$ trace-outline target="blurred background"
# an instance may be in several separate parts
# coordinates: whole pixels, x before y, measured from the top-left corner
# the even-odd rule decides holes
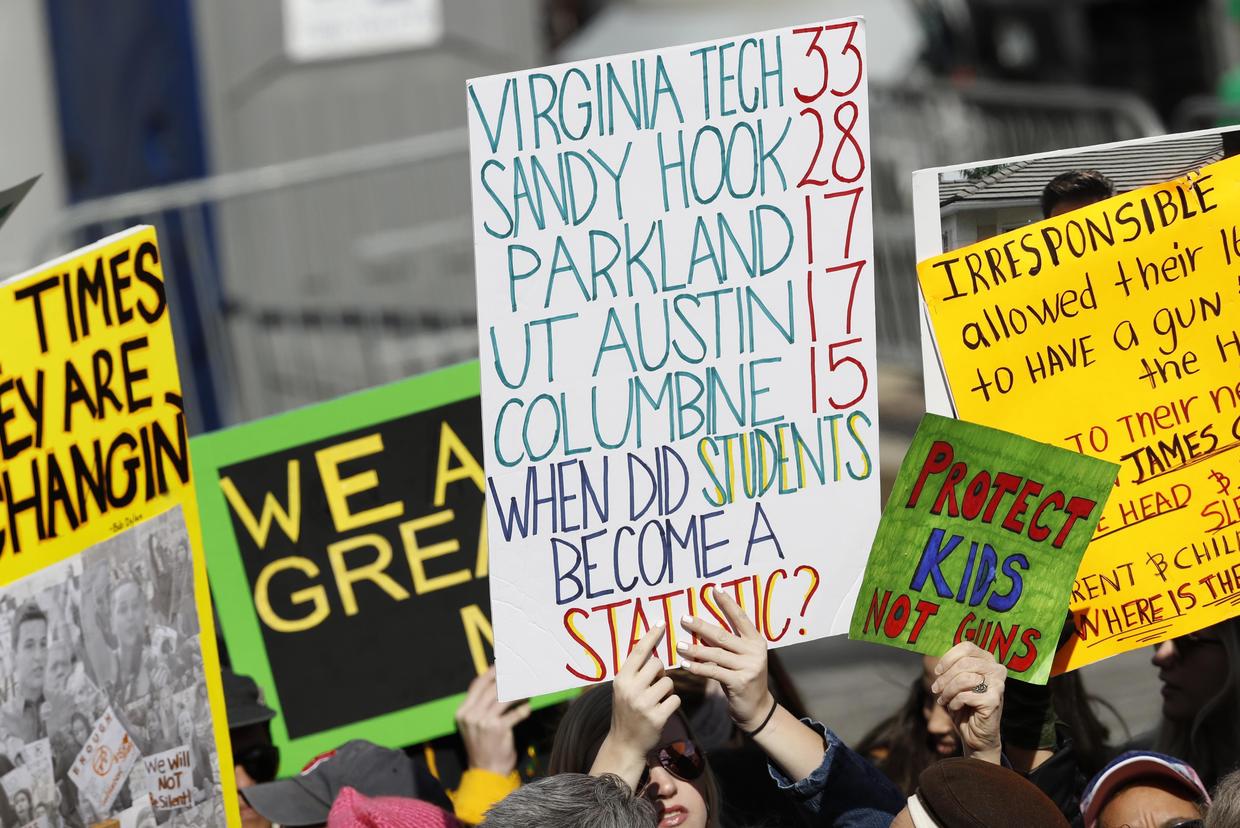
[[[0,9],[0,190],[41,172],[42,179],[0,233],[0,274],[12,274],[137,222],[156,225],[173,302],[183,381],[194,432],[224,427],[477,356],[464,83],[472,77],[859,14],[868,18],[883,471],[888,486],[923,408],[916,310],[910,173],[915,169],[1240,122],[1240,0],[466,0],[2,0]],[[835,639],[782,650],[813,711],[852,740],[899,704],[919,669],[917,656]],[[1133,734],[1153,726],[1160,699],[1148,652],[1137,652],[1086,668],[1088,687],[1114,704]]]

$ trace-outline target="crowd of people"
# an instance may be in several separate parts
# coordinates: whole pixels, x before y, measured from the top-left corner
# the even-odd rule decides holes
[[[826,725],[809,718],[759,632],[729,595],[714,595],[730,629],[686,617],[677,650],[683,670],[667,670],[656,651],[668,630],[655,626],[637,642],[613,682],[588,689],[556,713],[551,744],[536,773],[523,772],[513,729],[531,715],[527,704],[499,704],[492,671],[475,681],[457,715],[469,765],[451,791],[436,778],[433,752],[392,750],[357,740],[313,761],[296,777],[274,780],[277,759],[266,724],[276,713],[262,703],[255,683],[228,673],[226,685],[245,828],[316,826],[580,826],[722,828],[749,826],[942,826],[1084,826],[1088,828],[1211,828],[1240,825],[1240,688],[1235,679],[1240,619],[1156,645],[1152,660],[1163,686],[1162,722],[1157,731],[1116,743],[1098,716],[1099,706],[1076,673],[1055,677],[1044,688],[1009,678],[993,655],[966,641],[923,663],[906,704],[852,749]]]

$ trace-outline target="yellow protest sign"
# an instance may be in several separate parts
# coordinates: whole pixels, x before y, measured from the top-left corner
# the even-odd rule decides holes
[[[1240,613],[1240,450],[1240,332],[1240,157],[1222,160],[1182,179],[1137,190],[921,262],[917,272],[958,417],[1119,463],[1122,469],[1074,583],[1071,602],[1075,633],[1060,650],[1053,669],[1060,673],[1127,650],[1197,630]]]
[[[0,637],[0,663],[13,666],[15,694],[0,709],[0,726],[30,747],[60,733],[53,779],[35,780],[37,790],[74,787],[78,819],[85,824],[126,817],[120,810],[156,807],[151,796],[173,784],[138,760],[174,749],[193,756],[193,777],[174,782],[181,796],[172,810],[207,825],[239,824],[225,710],[166,287],[154,228],[140,226],[0,283],[0,611],[13,635]]]

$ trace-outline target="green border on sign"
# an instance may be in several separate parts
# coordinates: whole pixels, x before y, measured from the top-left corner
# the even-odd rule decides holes
[[[226,501],[218,484],[220,468],[400,417],[435,408],[480,395],[480,372],[477,360],[227,429],[195,437],[191,441],[191,458],[203,529],[203,543],[217,617],[234,671],[251,676],[261,687],[270,706],[282,709]],[[458,694],[295,739],[289,738],[281,715],[271,722],[272,739],[281,751],[281,775],[299,770],[307,761],[352,739],[364,739],[386,747],[399,748],[455,732],[454,713],[466,694]],[[576,695],[575,690],[532,699],[533,708],[545,707]]]

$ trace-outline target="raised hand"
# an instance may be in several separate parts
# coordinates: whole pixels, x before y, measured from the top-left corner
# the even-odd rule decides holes
[[[992,654],[969,642],[961,642],[947,652],[936,667],[937,677],[931,687],[931,693],[937,696],[937,702],[947,708],[960,735],[965,755],[999,764],[1002,748],[1000,731],[1006,668],[997,662]]]
[[[698,646],[681,641],[676,647],[685,669],[692,673],[718,681],[724,689],[733,721],[746,733],[756,730],[771,711],[774,701],[768,687],[767,672],[767,641],[736,602],[720,590],[714,589],[711,595],[734,631],[729,631],[701,620],[687,617],[682,621],[683,628],[705,643]]]
[[[679,707],[682,700],[673,692],[673,681],[666,676],[662,665],[653,653],[666,631],[662,625],[652,628],[635,646],[613,681],[613,703],[610,730],[590,771],[592,775],[615,774],[635,788],[646,766],[646,755],[659,744],[660,736],[668,720]]]
[[[697,675],[716,680],[721,684],[728,699],[730,715],[739,728],[749,735],[792,780],[806,778],[823,763],[824,738],[773,700],[767,681],[767,641],[735,601],[716,588],[711,595],[731,626],[730,631],[698,619],[686,618],[682,620],[682,627],[702,640],[701,646],[682,643],[677,646],[684,668]]]
[[[465,698],[456,714],[456,723],[465,745],[470,767],[506,776],[516,769],[518,759],[513,730],[518,723],[529,717],[531,710],[527,702],[501,704],[498,700],[495,668],[493,666],[472,681]]]

